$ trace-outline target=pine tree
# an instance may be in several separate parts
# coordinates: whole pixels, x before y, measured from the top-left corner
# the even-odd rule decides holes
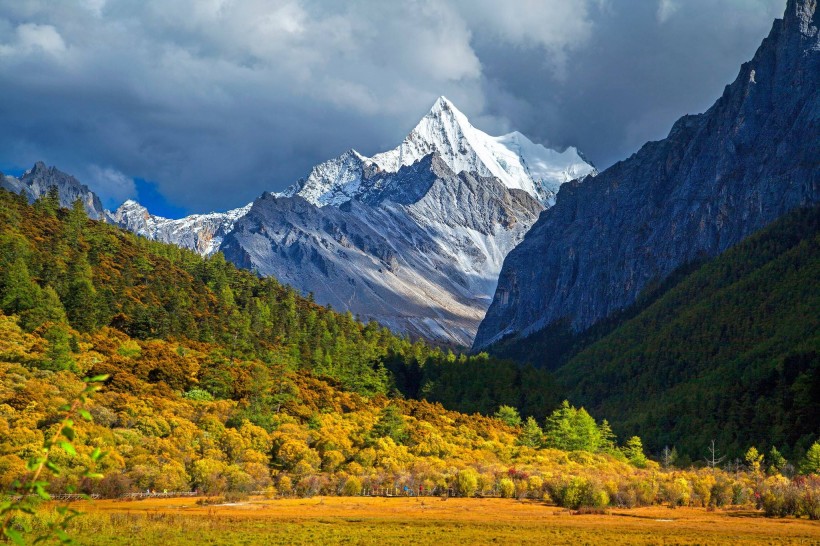
[[[69,266],[68,273],[69,277],[67,291],[63,301],[68,318],[72,326],[80,331],[89,332],[96,328],[97,324],[96,293],[92,279],[92,271],[84,252],[75,252]]]
[[[73,202],[66,219],[66,236],[69,247],[75,250],[78,250],[84,238],[84,231],[85,225],[88,219],[86,211],[82,201],[78,198]]]
[[[600,439],[597,447],[597,451],[607,453],[614,451],[617,438],[612,430],[608,421],[604,418],[599,428],[599,433]]]
[[[768,471],[771,475],[781,474],[785,468],[787,464],[786,460],[775,446],[772,447],[768,455],[769,464]]]
[[[494,417],[502,421],[508,425],[515,427],[520,426],[522,419],[517,409],[511,406],[501,405],[494,415]]]
[[[35,208],[50,216],[56,216],[57,211],[61,209],[60,202],[59,191],[57,187],[52,185],[48,189],[45,195],[36,200],[35,204]]]
[[[38,291],[36,302],[33,308],[27,311],[21,313],[21,325],[25,330],[32,331],[46,323],[66,323],[67,319],[65,311],[57,293],[50,285]]]
[[[71,353],[71,339],[69,333],[64,325],[52,325],[45,333],[44,337],[48,342],[48,346],[43,364],[43,368],[55,371],[68,370],[74,370],[76,365]]]
[[[30,309],[36,305],[39,294],[39,287],[32,281],[27,264],[21,257],[17,257],[11,264],[5,272],[3,286],[3,295],[0,301],[0,307],[6,314],[17,314]]]
[[[393,439],[396,444],[402,444],[407,440],[406,423],[399,409],[396,405],[391,403],[380,412],[378,421],[371,430],[371,437],[374,439],[385,437],[389,437]]]
[[[800,472],[805,475],[814,474],[820,474],[820,442],[815,442],[809,449],[806,454],[800,465]]]
[[[574,442],[575,433],[572,429],[572,418],[576,410],[571,407],[568,401],[564,400],[560,407],[547,417],[544,430],[545,434],[545,446],[569,451]]]
[[[560,407],[551,414],[547,419],[545,428],[546,442],[547,447],[551,447],[568,451],[580,450],[594,452],[599,450],[604,442],[599,429],[595,421],[584,408],[576,409],[565,400]]]
[[[532,416],[528,416],[523,426],[521,434],[519,435],[518,442],[521,445],[533,448],[537,448],[541,447],[543,435],[543,432],[537,422]]]
[[[633,436],[628,440],[626,444],[622,449],[628,461],[635,466],[639,468],[645,467],[647,463],[647,459],[643,451],[643,447],[641,439],[637,436]]]

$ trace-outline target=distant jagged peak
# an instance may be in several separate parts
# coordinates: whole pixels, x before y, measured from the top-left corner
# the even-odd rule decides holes
[[[123,212],[129,210],[133,210],[137,209],[142,210],[148,210],[141,204],[133,199],[127,199],[116,209],[115,213]]]
[[[53,166],[49,167],[42,161],[37,161],[31,168],[25,171],[19,179],[14,177],[0,176],[0,186],[16,193],[22,192],[32,202],[48,193],[51,187],[56,187],[61,207],[70,208],[76,200],[80,200],[90,218],[104,220],[105,212],[102,204],[98,196],[76,178],[60,170]]]

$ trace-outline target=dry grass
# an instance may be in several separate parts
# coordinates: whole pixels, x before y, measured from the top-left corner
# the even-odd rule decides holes
[[[521,502],[503,499],[373,498],[348,498],[327,497],[309,499],[255,500],[231,505],[197,506],[194,499],[160,499],[141,501],[101,501],[80,506],[87,513],[75,526],[72,534],[83,544],[236,544],[605,544],[609,546],[629,544],[820,544],[820,524],[798,519],[767,519],[754,512],[708,511],[699,509],[653,507],[628,510],[613,509],[607,514],[574,515],[564,510],[536,502]]]

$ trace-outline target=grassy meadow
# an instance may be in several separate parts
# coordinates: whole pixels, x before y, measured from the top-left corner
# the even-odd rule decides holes
[[[259,499],[216,505],[198,505],[195,499],[153,499],[133,501],[99,501],[76,505],[86,513],[76,520],[68,531],[81,544],[97,545],[110,544],[136,545],[157,544],[176,545],[227,544],[231,545],[272,544],[600,544],[616,545],[653,544],[820,544],[820,524],[803,519],[790,518],[778,519],[764,518],[760,512],[657,507],[609,510],[605,513],[578,514],[541,502],[494,498],[478,499],[454,498],[315,497],[310,499]]]

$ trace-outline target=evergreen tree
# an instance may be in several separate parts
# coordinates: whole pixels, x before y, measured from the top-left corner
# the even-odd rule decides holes
[[[600,439],[597,449],[598,452],[611,453],[616,449],[616,442],[617,438],[612,430],[608,421],[604,418],[599,428]]]
[[[806,454],[800,465],[800,472],[805,475],[814,474],[820,474],[820,442],[815,442],[809,449]]]
[[[537,422],[532,416],[528,416],[523,427],[518,439],[518,443],[521,445],[533,448],[537,448],[541,447],[543,435],[543,432]]]
[[[787,464],[786,460],[776,447],[773,445],[768,455],[769,464],[768,471],[771,475],[782,474]]]
[[[35,201],[35,208],[38,210],[43,212],[49,216],[55,217],[57,212],[60,208],[59,190],[56,186],[50,186],[45,194]]]
[[[604,442],[599,429],[595,421],[584,408],[576,409],[565,400],[560,407],[551,414],[547,419],[544,431],[546,438],[546,446],[569,451],[580,450],[594,452],[599,450]]]
[[[96,293],[92,279],[92,269],[88,263],[86,254],[82,252],[74,252],[73,260],[69,263],[67,292],[63,300],[67,316],[72,326],[80,331],[86,332],[94,330],[97,324]]]
[[[45,323],[66,323],[67,319],[65,311],[57,293],[50,285],[41,290],[38,289],[38,293],[35,305],[29,310],[21,313],[21,326],[28,331],[32,331]]]
[[[371,430],[371,437],[374,439],[385,437],[389,437],[393,439],[396,444],[403,444],[407,439],[406,424],[402,415],[399,409],[396,405],[391,403],[380,412],[378,421]]]
[[[43,368],[55,371],[68,370],[75,370],[76,366],[71,353],[71,338],[65,325],[58,325],[60,324],[49,327],[44,336],[48,342],[48,346],[43,364]]]
[[[67,215],[65,224],[66,230],[65,236],[67,240],[69,247],[75,250],[79,249],[84,239],[84,228],[88,217],[82,201],[78,198],[72,204],[72,206]]]
[[[645,467],[647,463],[647,459],[643,451],[643,447],[641,439],[637,436],[633,436],[628,440],[626,444],[622,449],[623,452],[629,462],[639,468]]]
[[[494,417],[502,421],[508,425],[515,427],[520,426],[522,419],[517,409],[511,406],[501,405],[494,415]]]
[[[39,288],[32,280],[30,276],[27,264],[20,256],[11,263],[11,264],[5,272],[3,286],[2,298],[0,300],[0,307],[6,314],[18,314],[24,311],[31,309],[36,305],[39,294]]]

